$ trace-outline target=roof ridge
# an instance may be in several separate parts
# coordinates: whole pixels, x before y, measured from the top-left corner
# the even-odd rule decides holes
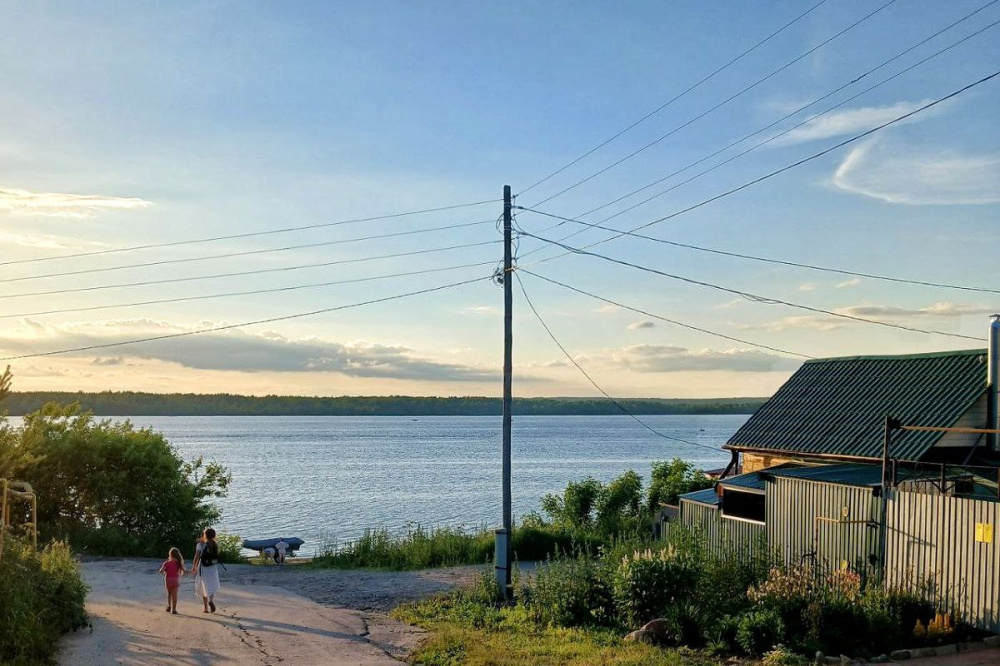
[[[954,356],[971,356],[986,355],[988,351],[985,347],[977,349],[956,350],[895,355],[861,355],[819,358],[806,360],[803,364],[813,364],[834,361],[867,360],[908,360],[951,357]]]

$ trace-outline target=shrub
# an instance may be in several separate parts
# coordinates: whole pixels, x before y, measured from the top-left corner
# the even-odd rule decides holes
[[[532,584],[525,589],[523,595],[536,621],[542,624],[567,627],[610,624],[614,617],[614,609],[611,586],[608,581],[608,576],[600,561],[589,552],[581,549],[574,556],[548,560],[535,570]]]
[[[568,483],[562,495],[546,494],[541,501],[542,509],[554,523],[570,528],[580,528],[589,527],[593,521],[593,514],[604,486],[593,477],[588,477],[581,481]]]
[[[762,666],[808,666],[808,660],[804,657],[779,644],[775,646],[773,650],[767,652],[762,660]]]
[[[30,545],[9,536],[5,539],[3,552],[0,556],[0,663],[13,665],[43,663],[50,661],[55,651],[58,637],[63,633],[83,627],[87,621],[84,606],[86,589],[67,543],[53,542],[38,553]]]
[[[222,533],[217,535],[216,541],[219,547],[219,561],[225,564],[242,563],[246,562],[246,558],[242,554],[242,539],[239,535],[233,534]]]
[[[748,654],[752,656],[760,656],[782,641],[785,633],[784,623],[777,612],[768,608],[760,608],[749,611],[740,616],[736,638],[738,645]]]
[[[675,458],[668,462],[654,462],[651,471],[651,481],[647,498],[647,506],[651,511],[655,511],[661,503],[670,504],[677,504],[680,495],[712,487],[713,482],[702,471],[697,469],[690,463],[679,458]]]
[[[162,556],[171,545],[193,542],[201,528],[217,520],[219,513],[209,500],[224,495],[231,477],[218,465],[201,461],[184,462],[162,435],[149,429],[138,429],[128,422],[97,421],[76,404],[64,407],[51,402],[38,411],[24,417],[23,427],[13,430],[5,426],[0,442],[0,466],[8,476],[30,482],[38,496],[38,519],[43,535],[70,539],[76,549],[101,554]]]
[[[616,570],[614,578],[614,598],[622,620],[626,626],[638,626],[661,615],[664,610],[678,601],[689,599],[697,584],[698,573],[691,558],[683,556],[675,548],[669,547],[655,552],[651,550],[636,552],[622,559]]]

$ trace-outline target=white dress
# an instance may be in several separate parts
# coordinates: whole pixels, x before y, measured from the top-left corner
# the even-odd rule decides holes
[[[199,564],[198,572],[195,579],[195,593],[198,598],[211,597],[217,593],[221,587],[218,569],[218,564],[207,566],[203,566]],[[199,542],[196,547],[196,556],[201,554],[205,546],[205,542]]]

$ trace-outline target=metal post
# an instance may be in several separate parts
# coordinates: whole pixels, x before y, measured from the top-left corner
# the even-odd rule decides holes
[[[512,535],[511,449],[512,373],[512,261],[512,203],[511,186],[505,185],[503,190],[504,260],[503,284],[504,290],[504,354],[503,377],[502,469],[503,481],[502,499],[503,511],[503,528],[506,533],[505,583],[504,590],[506,598],[512,596],[510,562]]]

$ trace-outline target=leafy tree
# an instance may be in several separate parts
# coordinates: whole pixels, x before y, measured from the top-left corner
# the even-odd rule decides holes
[[[635,528],[643,510],[642,478],[635,471],[629,470],[603,487],[597,502],[597,522],[602,534],[613,535]]]
[[[703,472],[690,463],[679,458],[675,458],[668,462],[662,461],[653,463],[652,467],[651,482],[648,494],[648,506],[651,511],[655,511],[661,503],[670,504],[677,504],[680,495],[712,487],[713,483]]]
[[[202,461],[184,462],[161,434],[148,429],[138,429],[128,422],[97,421],[76,404],[65,406],[52,403],[25,417],[21,430],[0,430],[0,469],[11,468],[12,475],[31,483],[38,496],[39,523],[48,536],[68,536],[76,547],[89,551],[128,555],[162,555],[167,546],[189,544],[202,527],[216,521],[220,513],[210,501],[225,494],[231,475],[219,465]]]
[[[566,527],[575,528],[589,527],[593,521],[593,513],[603,490],[602,484],[591,476],[579,482],[570,482],[561,496],[550,494],[544,496],[541,503],[543,511],[556,523]]]

